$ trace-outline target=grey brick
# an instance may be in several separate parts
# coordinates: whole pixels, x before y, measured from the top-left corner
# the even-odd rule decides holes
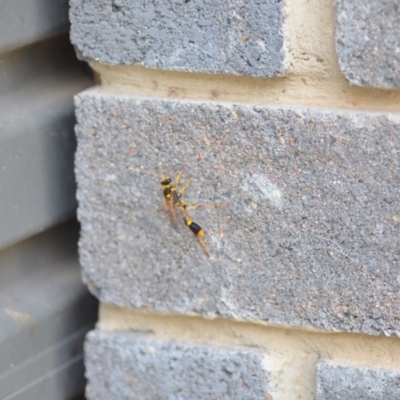
[[[170,70],[190,71],[270,77],[284,74],[283,25],[284,8],[281,0],[250,1],[236,0],[215,1],[211,0],[175,0],[154,2],[134,0],[98,0],[92,1],[70,0],[71,39],[81,57],[86,60],[94,60],[107,64],[141,64],[149,68],[158,68]]]
[[[374,368],[362,367],[353,367],[337,365],[322,361],[318,364],[317,369],[316,381],[317,385],[317,400],[379,400],[400,399],[400,373],[393,371]]]
[[[374,334],[400,335],[399,267],[400,169],[400,119],[398,115],[355,112],[223,105],[195,102],[180,102],[106,95],[93,91],[77,96],[78,138],[76,169],[78,184],[79,216],[82,226],[80,254],[84,278],[102,302],[167,312],[188,313],[266,321],[272,323]],[[172,229],[166,213],[158,210],[162,203],[159,164],[166,171],[178,162],[184,163],[192,182],[184,197],[193,204],[214,203],[219,207],[192,211],[191,215],[206,231],[211,257],[207,258],[195,238],[182,223],[179,230]]]
[[[354,85],[387,88],[400,88],[400,37],[399,33],[400,19],[399,3],[391,0],[335,0],[337,14],[336,27],[336,46],[341,71],[349,82]]]
[[[117,399],[122,400],[134,398],[154,400],[163,399],[176,400],[217,399],[264,400],[268,394],[268,373],[263,367],[264,352],[256,349],[233,347],[220,347],[204,344],[181,342],[166,339],[160,340],[148,334],[137,333],[92,331],[87,337],[85,348],[85,360],[88,382],[86,394],[89,400]]]

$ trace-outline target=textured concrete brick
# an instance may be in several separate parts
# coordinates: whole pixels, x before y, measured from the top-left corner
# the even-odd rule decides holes
[[[167,399],[173,400],[194,399],[230,399],[250,400],[272,398],[268,392],[268,374],[263,366],[264,352],[255,349],[234,347],[216,347],[204,344],[177,342],[170,340],[158,340],[149,334],[93,331],[87,337],[85,348],[85,362],[87,371],[88,385],[86,394],[89,400],[115,399],[122,400],[135,398],[144,400]]]
[[[284,71],[283,33],[283,2],[279,0],[251,1],[235,0],[213,1],[215,0],[161,1],[156,2],[133,0],[97,0],[93,1],[71,0],[70,18],[72,23],[71,40],[82,57],[87,60],[94,60],[108,64],[141,64],[147,67],[173,70],[236,74],[269,77],[281,75]]]
[[[267,321],[273,323],[377,334],[400,335],[399,265],[400,171],[400,119],[398,115],[292,109],[275,109],[237,105],[225,105],[143,99],[106,95],[91,91],[76,97],[78,146],[76,165],[78,185],[79,215],[82,226],[80,253],[84,279],[103,302],[167,312],[192,313]],[[215,203],[217,208],[193,210],[190,215],[206,230],[211,257],[207,258],[191,232],[182,224],[178,230],[172,229],[166,213],[158,210],[162,202],[159,165],[166,171],[178,162],[186,163],[186,176],[192,176],[192,182],[184,196],[190,204]]]
[[[385,88],[400,88],[400,40],[399,29],[400,19],[398,2],[390,0],[335,0],[337,14],[336,29],[336,47],[339,59],[340,69],[351,84],[362,86],[369,86]]]
[[[325,362],[320,362],[317,367],[316,384],[317,382],[317,400],[377,400],[400,399],[400,373],[392,371],[373,368],[359,367],[352,367],[336,365]]]

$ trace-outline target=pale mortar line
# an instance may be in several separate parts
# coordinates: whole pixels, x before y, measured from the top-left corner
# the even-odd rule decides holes
[[[339,82],[344,79],[340,71],[335,46],[335,22],[336,14],[334,8],[334,0],[284,0],[286,15],[284,26],[284,48],[287,54],[289,74],[296,76],[310,77],[317,80],[322,79],[334,80]]]
[[[342,365],[381,368],[400,372],[400,339],[339,332],[328,332],[320,330],[279,326],[251,321],[235,321],[219,318],[209,319],[198,316],[186,316],[145,311],[102,304],[100,310],[100,318],[96,328],[107,331],[141,331],[152,332],[157,338],[206,343],[224,346],[249,346],[266,350],[268,355],[265,360],[266,369],[271,372],[271,386],[277,388],[275,393],[278,398],[284,400],[315,398],[315,366],[319,359],[334,360]]]
[[[264,79],[258,78],[240,77],[229,75],[178,72],[169,71],[152,70],[139,66],[109,66],[91,63],[91,67],[100,75],[104,92],[151,98],[165,98],[173,100],[192,100],[209,101],[221,103],[244,103],[252,105],[283,106],[296,106],[312,108],[348,109],[355,110],[378,111],[400,112],[400,90],[388,90],[372,89],[350,86],[343,77],[324,78],[316,76],[289,76],[284,78]]]
[[[284,48],[287,55],[288,69],[288,76],[281,78],[255,78],[230,75],[182,72],[147,69],[141,66],[108,66],[93,62],[91,66],[100,75],[103,87],[106,92],[127,94],[135,96],[165,98],[179,100],[197,100],[219,102],[228,102],[275,106],[301,106],[306,107],[400,112],[400,90],[385,90],[350,86],[340,71],[335,48],[335,13],[332,0],[285,0],[287,16],[284,26],[285,41]]]
[[[270,110],[289,110],[301,112],[312,110],[323,112],[336,112],[341,115],[347,114],[353,111],[359,114],[365,114],[369,116],[378,116],[385,115],[397,122],[399,121],[400,114],[397,110],[363,109],[355,109],[351,110],[347,108],[336,108],[325,106],[318,106],[314,105],[308,106],[297,104],[258,104],[246,102],[232,101],[226,101],[206,100],[198,98],[194,99],[186,98],[173,99],[160,96],[134,95],[124,90],[120,90],[115,85],[111,90],[102,86],[93,86],[85,90],[83,93],[108,97],[112,97],[120,99],[125,99],[149,101],[171,101],[189,104],[207,104],[226,107],[237,107],[241,106],[248,107],[260,107],[267,108]]]

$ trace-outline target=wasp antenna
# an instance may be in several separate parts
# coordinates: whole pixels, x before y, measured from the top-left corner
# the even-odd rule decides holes
[[[177,167],[183,165],[180,163],[175,164],[172,168],[171,166],[171,168],[168,172],[168,175],[171,175],[172,171]],[[184,165],[182,168],[183,171],[184,167]]]
[[[157,165],[157,169],[159,173],[159,174],[162,178],[162,180],[166,179],[168,176],[164,174],[164,173],[160,165]]]

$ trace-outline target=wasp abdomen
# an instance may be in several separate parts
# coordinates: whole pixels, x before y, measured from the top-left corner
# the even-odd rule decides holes
[[[197,236],[203,237],[205,235],[203,230],[202,230],[201,226],[194,222],[189,219],[185,220],[185,223],[193,233]]]

